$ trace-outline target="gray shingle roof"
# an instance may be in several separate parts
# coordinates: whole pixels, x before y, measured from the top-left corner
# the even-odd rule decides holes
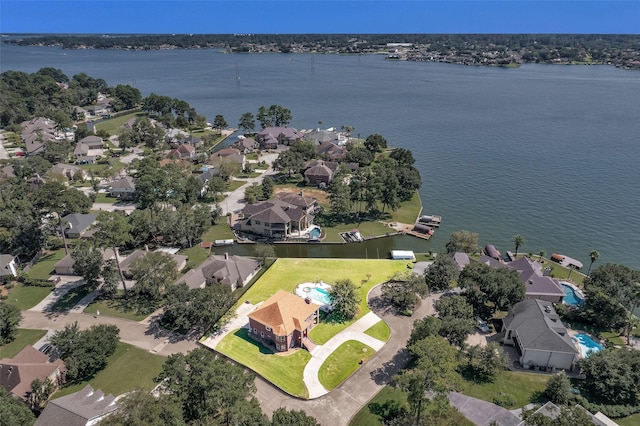
[[[34,426],[84,426],[91,420],[104,416],[116,410],[118,407],[114,396],[110,394],[106,395],[100,390],[94,390],[90,385],[86,385],[82,390],[50,401],[36,422]]]

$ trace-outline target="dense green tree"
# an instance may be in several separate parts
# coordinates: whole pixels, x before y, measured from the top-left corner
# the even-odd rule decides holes
[[[473,319],[474,315],[474,311],[472,307],[463,296],[457,295],[451,295],[453,296],[443,297],[434,302],[434,307],[439,316],[443,320],[448,317],[455,317],[469,319]]]
[[[81,331],[76,322],[54,333],[50,340],[52,345],[57,349],[61,359],[65,362],[66,370],[65,377],[68,382],[79,382],[90,378],[106,366],[108,357],[115,352],[119,337],[119,329],[114,325],[101,324],[91,326],[88,330]]]
[[[302,139],[292,143],[290,146],[290,150],[300,153],[302,157],[303,161],[308,161],[312,159],[316,158],[316,145],[312,140]]]
[[[276,127],[285,126],[289,124],[292,119],[292,115],[290,110],[286,108],[276,105],[272,105],[268,108],[261,106],[258,111],[257,119],[263,129],[267,127],[276,126]]]
[[[220,320],[233,304],[235,300],[229,287],[221,285],[216,285],[190,290],[184,283],[168,287],[162,323],[164,327],[172,330],[187,331],[195,329],[204,332],[215,325],[222,326],[224,322]]]
[[[508,268],[492,268],[487,265],[479,263],[471,263],[464,268],[459,277],[459,285],[466,290],[464,295],[475,310],[478,316],[486,316],[482,305],[488,302],[491,311],[502,310],[508,310],[516,303],[524,299],[525,295],[525,288],[517,272]]]
[[[366,139],[364,143],[365,148],[372,152],[379,152],[387,148],[387,140],[381,135],[376,133],[376,134],[369,135]]]
[[[118,269],[114,259],[108,259],[104,264],[101,274],[102,282],[100,289],[102,295],[109,298],[113,297],[117,291],[117,286],[119,282],[120,278],[118,273]]]
[[[22,318],[20,311],[16,306],[7,303],[3,301],[0,301],[0,346],[8,343],[14,340],[16,335],[18,326]]]
[[[441,336],[446,338],[453,344],[459,347],[463,346],[466,339],[473,330],[475,324],[473,307],[468,303],[464,297],[457,295],[446,297],[442,297],[434,303],[434,307],[442,322],[439,332]]]
[[[579,365],[582,372],[587,377],[583,383],[587,392],[608,404],[627,405],[636,405],[638,401],[640,378],[640,351],[624,349],[617,350],[606,350],[591,354],[586,358],[580,360]]]
[[[398,182],[398,187],[397,194],[400,201],[409,201],[420,187],[422,183],[419,171],[415,168],[411,166],[401,166],[396,169],[396,175]]]
[[[97,223],[95,226],[96,231],[94,235],[97,246],[103,248],[110,248],[114,254],[115,261],[122,284],[126,299],[128,295],[124,276],[121,270],[118,258],[118,248],[123,246],[131,240],[131,228],[125,216],[117,212],[100,212],[97,219]]]
[[[344,321],[351,319],[357,314],[360,302],[360,296],[354,283],[349,279],[342,279],[335,282],[329,292],[329,296],[332,302],[333,309],[332,313],[337,318]]]
[[[395,148],[390,152],[390,157],[397,161],[398,165],[402,167],[407,167],[411,166],[416,162],[411,151],[407,149],[403,148]]]
[[[604,264],[593,270],[584,282],[586,300],[583,309],[583,316],[592,323],[603,326],[623,326],[627,319],[627,311],[633,310],[638,298],[638,283],[640,283],[640,272],[623,265],[613,264]]]
[[[281,152],[273,163],[274,170],[285,171],[291,177],[293,173],[297,173],[303,168],[304,162],[302,155],[298,152],[289,150]]]
[[[397,274],[389,278],[389,280],[382,285],[382,295],[395,307],[401,312],[411,314],[416,305],[420,302],[420,298],[428,296],[429,290],[423,276],[414,275],[409,272],[402,274]]]
[[[340,167],[335,174],[327,189],[329,194],[330,208],[330,214],[337,218],[343,218],[348,215],[351,210],[351,190],[345,178],[346,174]]]
[[[262,191],[261,198],[264,200],[270,199],[273,195],[275,186],[275,182],[274,181],[271,177],[268,176],[263,179],[261,187]]]
[[[263,243],[259,243],[255,245],[254,250],[255,255],[259,258],[262,265],[265,266],[267,258],[275,258],[276,254],[273,245]]]
[[[308,415],[302,410],[288,410],[285,408],[278,408],[273,413],[271,425],[274,426],[321,426],[314,417]]]
[[[451,234],[450,238],[446,245],[447,253],[463,252],[472,254],[478,252],[478,234],[469,232],[470,231],[460,230],[462,231],[457,231]]]
[[[251,112],[247,112],[242,114],[239,120],[239,124],[238,125],[241,130],[242,128],[245,133],[254,131],[255,125],[255,120],[253,115]]]
[[[442,291],[447,289],[458,279],[459,273],[458,266],[452,257],[447,254],[442,254],[437,256],[435,260],[425,272],[425,280],[430,291]]]
[[[174,283],[178,277],[177,265],[173,259],[169,254],[162,252],[148,252],[143,256],[136,259],[132,262],[130,269],[133,278],[136,282],[134,289],[134,294],[138,299],[145,300],[151,304],[156,303],[161,299],[166,292],[168,287]]]
[[[572,397],[571,386],[570,380],[565,373],[559,372],[552,376],[547,383],[544,393],[547,398],[552,402],[559,405],[563,405],[568,403]]]
[[[24,402],[7,393],[6,389],[2,386],[0,386],[0,426],[32,425],[35,421],[35,416]]]
[[[132,109],[138,106],[142,101],[142,97],[140,91],[136,88],[129,85],[119,84],[114,88],[113,94],[119,102],[121,106],[118,110],[122,109],[123,110]]]
[[[220,130],[224,129],[224,128],[228,127],[228,125],[226,121],[223,116],[224,115],[219,114],[215,116],[213,123],[213,128]]]
[[[171,395],[162,394],[156,397],[143,390],[137,390],[127,394],[119,402],[119,407],[117,411],[100,421],[100,426],[140,426],[157,425],[180,426],[186,425],[182,416],[182,407],[181,402]]]
[[[456,350],[443,337],[429,336],[416,342],[408,347],[410,353],[414,358],[414,367],[403,371],[400,375],[396,376],[395,380],[398,386],[407,392],[407,400],[410,407],[410,411],[414,418],[415,424],[419,425],[427,407],[435,402],[438,397],[443,398],[449,390],[454,388],[459,379],[455,370],[457,365],[456,356]]]
[[[525,239],[522,235],[518,234],[515,234],[513,237],[512,241],[514,242],[515,248],[515,257],[517,258],[519,248],[525,244]]]
[[[469,347],[465,353],[467,360],[466,369],[470,376],[477,382],[492,382],[497,374],[502,371],[506,370],[508,363],[508,357],[498,342],[490,342],[485,346],[478,345]]]
[[[231,160],[222,159],[218,163],[219,176],[226,181],[228,181],[233,177],[238,175],[242,172],[242,168],[241,164]]]
[[[347,154],[346,161],[358,163],[361,167],[368,166],[373,162],[374,158],[374,154],[369,150],[363,146],[359,145],[349,144],[347,148]]]
[[[36,378],[30,384],[31,390],[27,397],[27,401],[32,411],[38,413],[42,411],[49,398],[56,389],[56,384],[48,377],[43,380]]]
[[[96,288],[98,285],[102,270],[103,259],[102,252],[85,241],[80,241],[72,247],[71,256],[73,260],[73,270],[76,275],[82,276],[90,288]]]
[[[414,322],[411,334],[407,344],[410,346],[419,341],[429,336],[438,336],[442,325],[442,321],[438,318],[434,316],[429,316],[422,319],[418,320]]]
[[[164,388],[182,403],[184,420],[189,421],[210,417],[222,424],[234,424],[233,420],[237,413],[236,408],[254,394],[255,390],[254,378],[253,374],[241,366],[233,364],[217,356],[210,350],[203,348],[197,348],[185,355],[180,353],[169,356],[163,366],[163,370],[155,380],[162,383]]]
[[[562,406],[558,408],[559,413],[553,413],[552,416],[548,416],[540,412],[536,414],[535,409],[529,410],[523,410],[522,417],[526,426],[567,426],[590,425],[594,424],[591,417],[585,409],[578,405],[574,405],[570,406]]]

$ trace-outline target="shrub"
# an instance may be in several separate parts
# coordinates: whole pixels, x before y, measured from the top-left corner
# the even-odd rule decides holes
[[[513,395],[502,392],[499,392],[494,396],[493,401],[495,404],[506,408],[514,406],[517,402],[515,397]]]

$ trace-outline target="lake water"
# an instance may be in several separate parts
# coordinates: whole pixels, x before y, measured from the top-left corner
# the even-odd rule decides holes
[[[513,250],[512,235],[519,233],[527,239],[520,252],[562,253],[587,263],[590,250],[601,252],[597,264],[616,261],[640,269],[640,167],[640,72],[622,70],[607,66],[567,66],[527,65],[517,69],[481,68],[446,64],[385,61],[382,56],[254,54],[224,54],[215,50],[174,50],[146,52],[60,49],[1,45],[0,50],[0,70],[36,71],[45,66],[60,68],[69,76],[81,72],[104,79],[112,86],[121,83],[135,85],[145,96],[153,92],[186,100],[210,120],[219,113],[233,126],[244,111],[255,113],[260,105],[280,104],[292,110],[294,127],[305,128],[350,125],[355,127],[354,135],[382,134],[393,145],[412,149],[424,183],[420,191],[425,214],[441,214],[444,222],[431,241],[408,241],[406,237],[389,241],[377,251],[390,249],[442,250],[451,232],[464,229],[479,233],[481,244],[493,244],[502,251]],[[375,257],[376,247],[353,245],[344,252],[354,251],[354,257]],[[280,251],[306,253],[307,249],[294,246]]]

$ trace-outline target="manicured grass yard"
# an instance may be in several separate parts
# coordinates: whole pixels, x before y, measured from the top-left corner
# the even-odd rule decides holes
[[[116,396],[126,392],[138,389],[151,390],[156,384],[152,381],[161,371],[166,358],[158,355],[154,355],[146,351],[125,343],[120,342],[115,352],[109,358],[107,367],[96,375],[92,380],[67,387],[55,393],[54,398],[66,395],[81,390],[88,382],[95,389],[100,389],[106,394],[111,393]]]
[[[306,350],[298,350],[288,355],[275,354],[269,349],[248,337],[248,331],[243,328],[230,333],[217,345],[216,350],[252,370],[286,392],[299,397],[308,398],[308,392],[303,381],[303,371],[311,356]]]
[[[106,193],[96,193],[95,203],[111,203],[111,204],[115,203],[119,201],[117,198],[107,196]]]
[[[366,334],[377,339],[385,342],[389,340],[391,333],[389,326],[383,321],[379,321],[378,323],[369,328],[370,329],[365,330],[365,334]]]
[[[397,232],[380,222],[374,221],[363,221],[361,222],[340,223],[330,228],[325,227],[321,228],[326,232],[325,242],[344,242],[344,239],[340,235],[340,233],[352,231],[354,228],[359,230],[359,231],[364,238],[385,235],[388,233],[393,233]]]
[[[59,261],[65,256],[65,251],[63,248],[56,251],[50,253],[40,258],[40,260],[32,267],[29,270],[26,274],[30,278],[46,280],[55,273],[54,269],[54,265]]]
[[[348,278],[358,287],[361,300],[359,312],[355,319],[359,318],[369,311],[366,301],[367,294],[372,287],[385,281],[396,272],[406,270],[406,261],[349,259],[316,259],[294,258],[279,258],[265,273],[242,297],[242,301],[247,300],[254,304],[265,300],[275,293],[280,289],[293,292],[298,284],[321,280],[329,284],[337,280]],[[311,331],[310,336],[313,341],[319,344],[323,344],[340,331],[347,327],[352,322],[338,323],[321,323]],[[238,301],[234,309],[242,302]]]
[[[543,392],[550,376],[528,373],[519,373],[508,371],[504,371],[496,376],[494,382],[481,384],[468,381],[465,381],[462,391],[463,394],[487,401],[492,402],[495,395],[499,392],[512,395],[516,401],[515,405],[506,408],[511,409],[518,408],[535,401],[536,395]]]
[[[635,426],[639,424],[640,424],[640,414],[636,414],[634,415],[619,419],[616,419],[616,423],[617,423],[621,426]]]
[[[232,239],[236,238],[228,224],[227,217],[221,217],[216,224],[210,227],[202,236],[202,241],[211,242],[220,239]]]
[[[333,352],[325,361],[320,368],[318,373],[318,377],[322,385],[328,390],[332,390],[345,380],[375,353],[374,349],[358,341],[350,340],[344,343]]]
[[[96,299],[82,312],[86,313],[95,314],[100,310],[100,315],[110,316],[123,318],[135,321],[140,321],[148,316],[146,313],[140,313],[135,306],[127,306],[126,302],[123,297],[110,300],[106,300]]]
[[[3,346],[0,346],[0,359],[5,358],[12,358],[24,348],[29,345],[32,345],[46,334],[46,330],[18,329],[16,337],[13,341]]]
[[[136,111],[132,113],[124,115],[100,122],[95,124],[95,130],[104,130],[111,135],[117,134],[119,130],[126,122],[132,118],[137,118],[146,116],[148,114]]]
[[[179,254],[184,255],[188,257],[186,269],[193,269],[199,266],[209,255],[209,250],[197,245],[188,249],[179,250]]]
[[[87,295],[92,291],[85,285],[81,285],[70,290],[61,297],[50,307],[53,312],[63,312],[68,311]]]
[[[21,283],[17,283],[9,292],[7,302],[16,306],[21,310],[26,310],[33,307],[41,301],[53,290],[53,286],[49,287],[27,286]]]
[[[227,191],[231,192],[239,188],[247,183],[246,181],[237,180],[233,180],[229,182],[227,186]]]

